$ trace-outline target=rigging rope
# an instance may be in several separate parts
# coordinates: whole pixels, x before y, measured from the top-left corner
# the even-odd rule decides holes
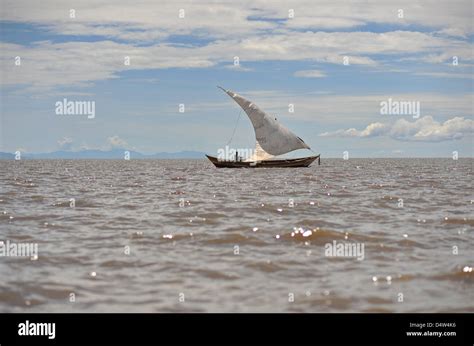
[[[229,145],[231,142],[235,134],[237,127],[239,121],[242,113],[242,109],[241,109],[238,116],[233,132],[230,139],[227,143],[226,145]]]

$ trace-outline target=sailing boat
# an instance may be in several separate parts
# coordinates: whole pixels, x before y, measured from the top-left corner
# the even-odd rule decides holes
[[[311,149],[304,141],[278,122],[276,119],[263,111],[253,103],[236,93],[218,86],[221,89],[231,97],[247,114],[254,128],[256,137],[256,147],[254,153],[249,159],[241,160],[236,153],[235,160],[222,159],[208,155],[205,155],[217,168],[245,168],[268,167],[307,167],[318,158],[318,165],[320,162],[320,155],[291,159],[275,159],[274,157],[278,155],[282,155],[298,149]]]

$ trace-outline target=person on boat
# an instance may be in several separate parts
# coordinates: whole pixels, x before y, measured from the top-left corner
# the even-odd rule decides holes
[[[236,151],[235,157],[235,161],[238,162],[238,151]]]

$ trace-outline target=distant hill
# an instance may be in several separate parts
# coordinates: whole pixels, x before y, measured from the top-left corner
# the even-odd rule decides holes
[[[0,152],[0,159],[14,159],[15,155],[10,153]]]
[[[109,151],[95,150],[69,151],[56,151],[48,153],[22,153],[21,158],[24,159],[123,159],[126,149],[114,149]],[[200,159],[204,158],[205,153],[194,151],[185,151],[170,153],[166,152],[162,152],[149,155],[144,154],[134,151],[130,151],[130,159]],[[0,152],[0,159],[14,159],[15,155],[11,153]]]

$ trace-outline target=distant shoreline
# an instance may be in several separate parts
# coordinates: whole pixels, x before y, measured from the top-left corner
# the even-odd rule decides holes
[[[84,159],[88,160],[92,159],[103,160],[103,159],[118,160],[129,158],[130,159],[195,159],[204,157],[205,153],[197,151],[183,151],[170,153],[166,152],[162,152],[151,154],[144,154],[131,150],[121,149],[108,150],[110,151],[94,150],[72,151],[58,151],[47,153],[28,153],[20,152],[19,155],[20,160],[39,160],[64,159],[77,160]],[[15,160],[17,153],[4,152],[0,152],[0,159]]]
[[[24,160],[31,161],[47,161],[60,160],[81,161],[94,160],[98,161],[103,160],[114,160],[127,161],[123,158],[119,157],[38,157],[24,156],[19,160],[15,160],[14,154],[10,157],[1,156],[0,161],[20,161]],[[398,160],[429,159],[434,159],[451,160],[456,161],[449,157],[351,157],[350,159],[346,160],[340,157],[322,157],[320,161],[327,160],[339,160],[343,161],[362,160],[379,160],[383,159]],[[132,155],[128,161],[135,160],[141,160],[145,161],[148,160],[206,160],[205,154],[203,153],[202,157],[133,157]],[[458,160],[474,159],[474,157],[460,157]]]

